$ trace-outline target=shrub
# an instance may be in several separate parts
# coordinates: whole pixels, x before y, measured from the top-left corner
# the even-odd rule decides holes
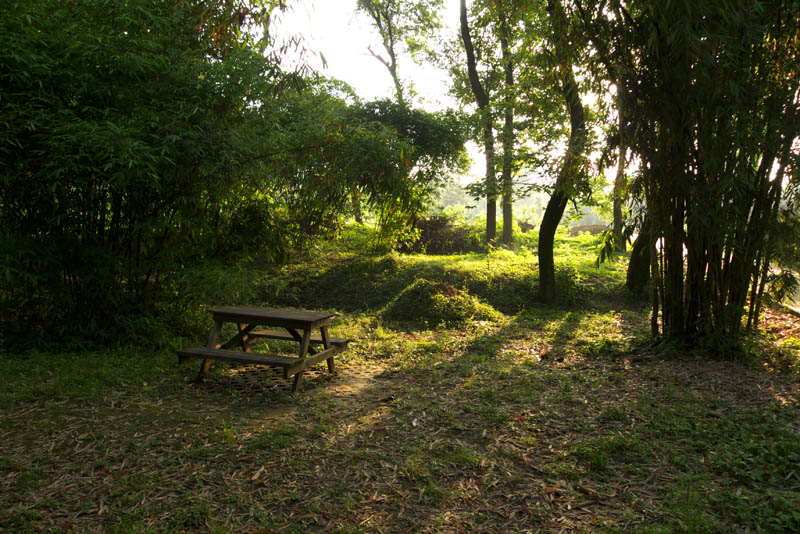
[[[588,289],[584,283],[583,278],[579,272],[572,266],[557,265],[555,269],[555,279],[557,299],[562,304],[571,306],[585,301],[588,293]]]
[[[445,215],[433,215],[426,217],[419,217],[414,226],[419,232],[418,239],[402,247],[403,252],[435,254],[448,254],[483,251],[483,247],[479,239],[471,233],[469,228],[458,223],[455,218]]]
[[[387,320],[435,325],[457,326],[466,324],[473,320],[493,321],[500,318],[501,314],[489,305],[482,302],[477,298],[464,290],[460,291],[447,283],[429,281],[423,278],[419,278],[404,290],[388,304],[382,313],[383,318]]]

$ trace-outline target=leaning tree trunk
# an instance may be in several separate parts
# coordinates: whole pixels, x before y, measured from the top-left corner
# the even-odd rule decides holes
[[[569,199],[570,189],[569,184],[579,179],[580,169],[586,138],[586,130],[584,110],[572,69],[572,64],[569,47],[561,33],[567,24],[563,8],[558,0],[552,0],[548,6],[553,30],[561,87],[569,113],[571,130],[565,157],[552,194],[548,202],[540,229],[538,250],[539,268],[539,286],[538,299],[546,303],[552,303],[556,296],[554,257],[554,236]]]
[[[539,282],[538,299],[546,303],[552,303],[556,297],[554,258],[554,236],[564,212],[569,198],[562,190],[556,190],[551,196],[546,207],[540,229],[538,244]]]
[[[486,237],[487,243],[493,243],[496,238],[496,209],[497,187],[494,162],[495,157],[494,150],[494,137],[489,98],[480,81],[477,71],[475,54],[469,30],[466,6],[466,0],[461,0],[460,7],[460,13],[461,35],[467,59],[468,75],[472,91],[480,111],[484,126],[484,146],[486,162],[485,188],[487,204]]]

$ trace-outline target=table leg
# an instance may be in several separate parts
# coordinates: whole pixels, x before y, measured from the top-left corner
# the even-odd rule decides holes
[[[218,342],[219,342],[222,325],[222,321],[216,321],[210,332],[207,348],[215,349],[218,348]],[[210,368],[211,360],[207,359],[203,359],[201,363],[199,374],[198,373],[197,381],[202,381]]]
[[[298,391],[302,383],[303,375],[303,371],[301,371],[296,374],[295,374],[293,383],[291,391],[294,393]]]
[[[320,330],[323,343],[324,351],[331,347],[329,335],[327,326],[323,326]],[[332,356],[326,360],[329,372],[331,375],[335,373],[334,364],[334,360]]]
[[[303,331],[302,339],[300,341],[299,356],[300,360],[304,360],[309,350],[311,334],[311,329],[307,329]],[[303,376],[303,372],[302,368],[295,376],[294,383],[293,382],[292,392],[297,392],[302,382]]]
[[[249,336],[245,333],[242,337],[240,344],[243,351],[246,352],[250,352],[250,340]],[[248,325],[244,323],[237,323],[238,332],[241,332],[247,328]],[[252,325],[248,330],[248,331],[253,329]]]

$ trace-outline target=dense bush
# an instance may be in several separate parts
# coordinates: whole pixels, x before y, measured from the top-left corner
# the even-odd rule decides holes
[[[269,101],[276,70],[253,46],[226,46],[224,25],[211,30],[198,23],[205,15],[197,2],[161,3],[139,0],[122,3],[91,1],[69,4],[48,0],[4,3],[0,11],[0,80],[3,127],[0,132],[0,267],[3,278],[0,297],[4,331],[10,336],[16,328],[29,340],[40,325],[49,328],[43,335],[114,338],[114,328],[125,315],[155,313],[157,303],[173,293],[175,275],[185,264],[217,254],[229,255],[241,233],[237,228],[236,198],[253,192],[253,184],[242,188],[251,148],[240,142],[255,114],[242,106],[244,101]],[[251,230],[264,230],[250,221]]]
[[[492,321],[500,318],[501,314],[491,307],[464,290],[460,291],[447,283],[430,281],[423,278],[419,278],[404,290],[388,304],[382,313],[382,317],[387,320],[423,324],[433,327],[441,325],[452,326],[464,325],[473,320]]]
[[[453,218],[443,215],[432,215],[425,217],[419,217],[414,226],[418,231],[417,239],[401,247],[401,251],[412,253],[441,254],[451,254],[481,251],[482,246],[476,235],[472,235],[468,227],[460,224]]]

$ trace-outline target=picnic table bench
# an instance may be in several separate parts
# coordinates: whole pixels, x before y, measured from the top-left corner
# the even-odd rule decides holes
[[[329,373],[334,374],[334,356],[347,348],[350,339],[330,337],[328,327],[336,314],[285,309],[241,306],[227,306],[210,309],[214,323],[206,347],[185,348],[178,351],[178,364],[188,359],[202,358],[198,380],[206,376],[212,360],[250,363],[282,368],[285,378],[294,377],[292,392],[298,391],[301,385],[304,369],[326,360]],[[266,339],[272,339],[297,342],[299,346],[297,356],[272,353],[251,352],[251,345]],[[238,332],[227,341],[220,343],[223,323],[234,323]],[[257,327],[278,328],[283,330],[261,329]]]

